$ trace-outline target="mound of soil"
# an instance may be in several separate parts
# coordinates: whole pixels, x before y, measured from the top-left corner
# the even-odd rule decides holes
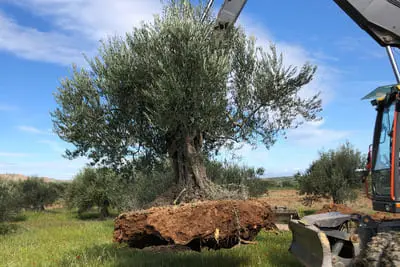
[[[230,248],[241,242],[245,243],[253,240],[262,228],[269,230],[275,228],[273,221],[273,213],[271,208],[265,200],[260,199],[258,200],[233,200],[207,201],[195,203],[185,204],[178,206],[155,207],[145,210],[120,214],[115,220],[114,237],[114,241],[120,243],[124,242],[129,244],[130,247],[141,248],[155,246],[178,245],[186,246],[191,249],[199,251],[204,247],[212,249]]]

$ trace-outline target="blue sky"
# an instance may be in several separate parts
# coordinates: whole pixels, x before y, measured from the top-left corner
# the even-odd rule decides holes
[[[0,0],[0,119],[1,123],[0,138],[0,173],[16,173],[45,176],[61,179],[70,179],[86,163],[85,159],[69,160],[62,158],[62,152],[69,146],[52,133],[52,125],[49,113],[56,107],[53,95],[61,79],[70,74],[70,66],[74,62],[80,65],[84,64],[82,53],[94,55],[100,39],[112,34],[122,34],[141,22],[151,20],[152,14],[160,12],[161,5],[158,0],[24,0]],[[395,82],[384,48],[380,47],[331,1],[312,0],[302,1],[249,0],[238,21],[249,34],[256,36],[259,45],[266,46],[272,41],[285,56],[285,61],[289,64],[299,65],[307,61],[317,64],[318,70],[314,81],[301,92],[306,96],[318,91],[322,92],[323,106],[322,121],[305,124],[301,128],[288,132],[287,139],[280,139],[269,151],[261,146],[255,150],[245,145],[238,153],[241,157],[240,163],[265,168],[267,176],[287,175],[306,168],[317,156],[319,150],[333,148],[348,140],[365,153],[371,140],[375,113],[368,101],[361,101],[360,98],[376,87]],[[215,2],[215,10],[220,7],[222,0]]]

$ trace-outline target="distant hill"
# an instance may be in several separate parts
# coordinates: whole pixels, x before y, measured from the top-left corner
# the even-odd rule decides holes
[[[0,174],[0,180],[6,180],[19,181],[23,181],[28,179],[30,177],[25,175],[19,174]],[[69,181],[59,180],[55,179],[46,177],[38,177],[36,178],[41,178],[46,182],[67,182]]]

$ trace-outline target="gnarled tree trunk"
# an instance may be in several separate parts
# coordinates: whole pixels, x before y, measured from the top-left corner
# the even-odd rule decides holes
[[[207,176],[202,153],[202,134],[200,133],[190,135],[185,135],[181,138],[172,139],[168,144],[168,151],[172,164],[176,180],[176,185],[187,188],[196,188],[203,190],[208,182]]]

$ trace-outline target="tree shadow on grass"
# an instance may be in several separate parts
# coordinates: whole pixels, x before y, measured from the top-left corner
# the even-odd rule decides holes
[[[10,219],[10,222],[21,222],[26,221],[28,217],[26,216],[28,215],[24,214],[20,213],[21,214],[18,214],[14,216]]]
[[[227,255],[218,251],[207,251],[199,253],[191,251],[179,252],[151,252],[134,249],[116,244],[105,244],[103,245],[97,245],[86,250],[72,251],[61,260],[60,266],[96,266],[109,265],[121,267],[130,266],[184,266],[205,266],[209,267],[218,266],[227,266],[232,267],[249,265],[249,260],[247,257],[236,255]]]
[[[287,249],[283,250],[279,249],[270,249],[268,252],[268,257],[269,263],[273,264],[275,266],[283,266],[298,267],[302,267],[303,265],[292,255],[288,253]]]
[[[5,222],[1,222],[0,225],[0,236],[4,236],[14,234],[23,230],[24,230],[24,228],[17,224],[13,223]]]

